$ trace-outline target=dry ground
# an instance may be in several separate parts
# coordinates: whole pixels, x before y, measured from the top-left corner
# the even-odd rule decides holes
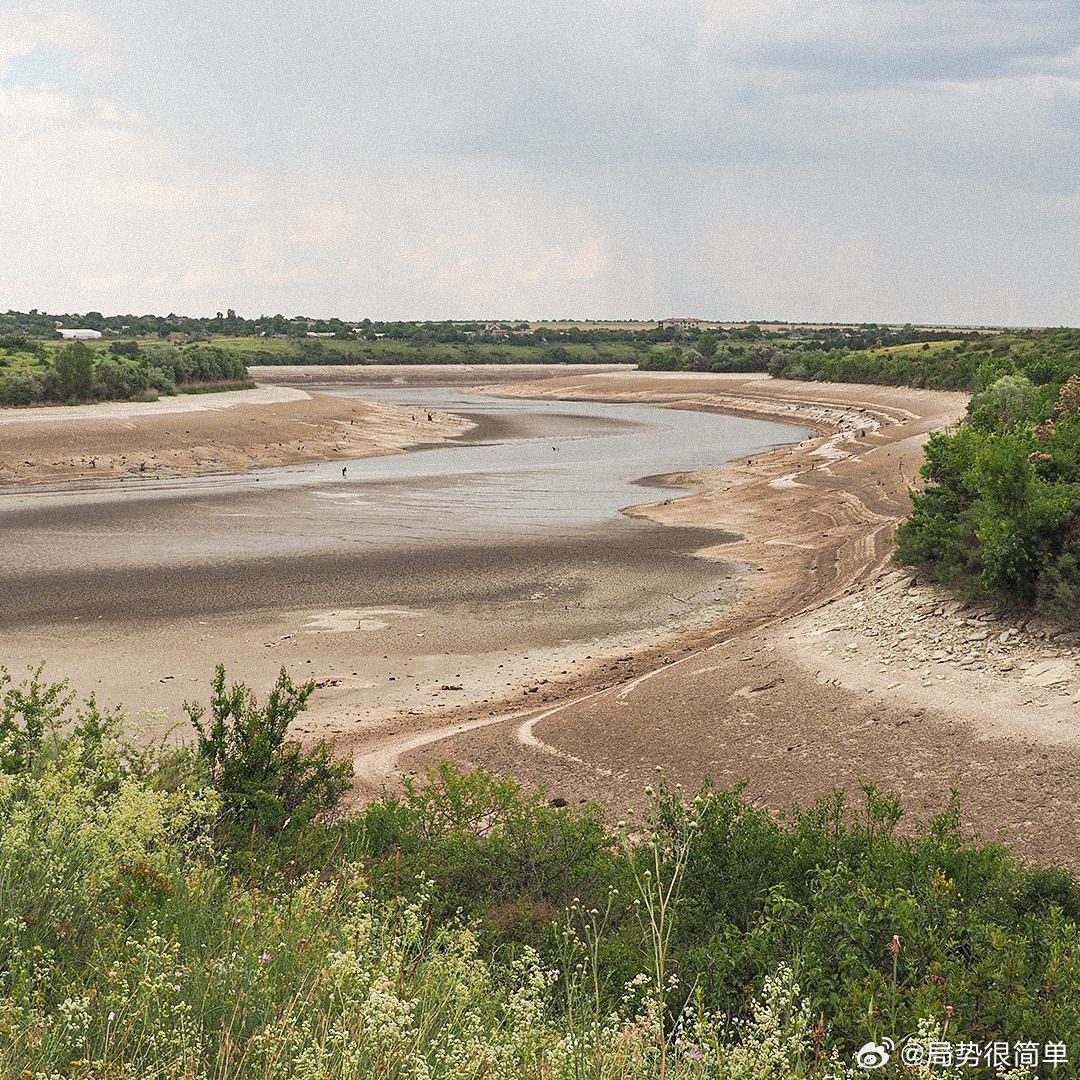
[[[1033,726],[1029,712],[1037,707],[1021,664],[1011,673],[964,657],[962,688],[951,689],[958,673],[932,659],[941,642],[921,637],[917,620],[903,619],[911,663],[890,668],[880,657],[858,665],[850,659],[871,634],[889,643],[891,616],[927,599],[905,600],[904,581],[888,568],[894,526],[909,511],[908,487],[915,481],[926,434],[956,422],[965,410],[965,396],[897,388],[797,383],[734,376],[676,376],[638,373],[588,376],[488,389],[511,395],[646,401],[800,421],[822,430],[820,439],[690,479],[698,488],[688,496],[633,510],[668,525],[720,526],[742,538],[701,554],[740,560],[748,570],[741,598],[713,627],[687,632],[637,652],[600,658],[571,682],[536,684],[482,712],[412,718],[345,744],[354,756],[364,791],[389,783],[398,768],[416,769],[446,757],[503,770],[569,799],[597,799],[618,816],[640,805],[640,793],[657,767],[688,787],[710,777],[723,786],[746,780],[750,797],[782,809],[840,788],[856,796],[862,782],[876,782],[899,792],[912,821],[946,808],[953,788],[960,792],[964,820],[987,835],[1004,836],[1029,858],[1080,866],[1075,808],[1080,798],[1076,702],[1067,692],[1040,706],[1054,710]],[[873,623],[852,623],[852,611],[888,594]],[[855,650],[833,648],[832,632],[855,634]]]

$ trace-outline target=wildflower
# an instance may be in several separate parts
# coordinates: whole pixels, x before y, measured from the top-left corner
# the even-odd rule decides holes
[[[687,1055],[692,1061],[699,1062],[702,1060],[703,1056],[701,1050],[695,1046],[689,1046],[686,1051]]]
[[[271,963],[273,958],[269,952],[264,951],[260,957],[261,962],[266,963]]]

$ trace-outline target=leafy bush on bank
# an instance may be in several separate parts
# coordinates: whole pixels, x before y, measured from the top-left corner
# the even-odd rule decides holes
[[[141,350],[136,343],[117,343],[108,351],[98,351],[77,340],[52,353],[39,343],[12,338],[0,339],[0,405],[17,406],[127,400],[191,391],[210,384],[217,388],[249,383],[246,363],[238,353],[218,346],[198,344],[184,347],[158,346]]]
[[[968,420],[956,432],[933,434],[928,441],[922,473],[929,485],[913,494],[914,512],[898,531],[898,560],[924,566],[934,579],[1012,610],[1036,608],[1067,624],[1080,625],[1080,375],[1071,374],[1067,381],[1038,384],[1024,374],[1004,374],[972,397]]]
[[[197,745],[189,750],[135,751],[121,736],[122,715],[88,702],[76,710],[64,686],[45,682],[39,670],[18,686],[0,676],[0,1074],[42,1077],[228,1077],[725,1078],[854,1077],[851,1052],[868,1039],[940,1031],[948,1018],[952,1038],[1080,1042],[1079,886],[1066,872],[1024,868],[999,847],[964,835],[954,806],[916,835],[899,835],[896,800],[868,787],[864,806],[848,808],[839,795],[781,821],[732,791],[702,790],[690,800],[660,784],[640,825],[611,831],[592,807],[556,808],[506,779],[444,768],[350,814],[338,806],[345,769],[288,743],[287,728],[311,693],[282,676],[263,705],[217,672]]]

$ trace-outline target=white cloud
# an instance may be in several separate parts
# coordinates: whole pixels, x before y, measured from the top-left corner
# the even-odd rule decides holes
[[[14,6],[0,39],[0,289],[6,306],[89,309],[293,311],[360,316],[570,315],[631,316],[690,310],[713,316],[1078,322],[1080,224],[1071,210],[1080,194],[1074,155],[1080,121],[1080,14],[1070,0],[723,0],[543,0],[494,6],[445,0],[299,0],[88,5]],[[4,73],[44,46],[76,50],[76,83],[4,79]]]

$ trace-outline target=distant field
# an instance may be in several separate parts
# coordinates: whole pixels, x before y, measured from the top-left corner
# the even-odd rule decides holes
[[[214,344],[238,351],[248,363],[258,364],[355,362],[367,364],[526,363],[635,363],[649,347],[620,342],[593,344],[567,342],[558,344],[514,342],[416,343],[404,340],[343,340],[318,338],[284,339],[241,337],[214,338]]]

